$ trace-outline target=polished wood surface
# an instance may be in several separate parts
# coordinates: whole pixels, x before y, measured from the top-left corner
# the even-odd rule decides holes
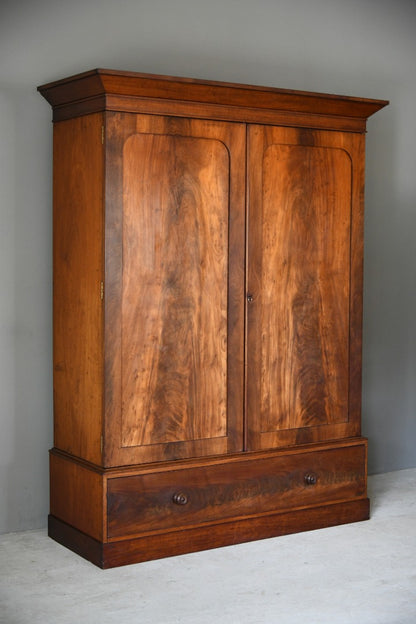
[[[51,452],[51,507],[49,535],[103,568],[369,518],[369,503],[366,494],[367,441],[360,437],[364,154],[366,118],[386,105],[385,101],[97,69],[38,88],[54,108],[54,365],[55,447]]]
[[[208,438],[225,437],[227,432],[227,313],[229,185],[229,155],[224,143],[211,139],[151,134],[136,134],[128,138],[124,145],[123,216],[122,360],[123,364],[122,393],[122,446],[138,446]]]
[[[54,124],[54,187],[53,210],[54,254],[53,288],[54,314],[53,356],[54,362],[54,434],[55,446],[97,464],[101,463],[102,402],[103,388],[103,307],[100,295],[101,282],[103,278],[103,188],[104,155],[101,140],[102,114],[89,116]]]
[[[367,442],[363,437],[341,442],[310,445],[278,451],[252,453],[139,466],[99,469],[57,451],[51,453],[51,476],[60,487],[49,518],[49,534],[59,542],[101,567],[111,567],[290,533],[368,519],[369,502],[366,496],[366,462]],[[98,540],[94,528],[99,519],[103,522],[103,536]],[[88,518],[98,501],[103,501],[103,516],[97,508],[95,517]],[[79,508],[84,509],[84,521],[80,529]],[[106,527],[108,498],[108,536]]]
[[[101,568],[105,567],[104,553],[105,545],[102,540],[98,540],[77,529],[73,526],[49,513],[48,518],[48,536],[80,556]]]
[[[55,452],[50,452],[50,511],[51,515],[68,523],[78,530],[101,542],[106,539],[107,528],[106,513],[106,499],[102,474],[98,471],[77,461],[73,461],[70,455],[66,457]]]
[[[353,220],[360,219],[360,194],[353,195],[353,167],[358,156],[355,143],[340,133],[323,133],[251,126],[249,130],[249,159],[248,288],[251,300],[247,305],[248,342],[247,359],[247,385],[249,448],[254,449],[347,436],[356,432],[357,415],[349,411],[350,325]]]
[[[250,517],[242,517],[236,520],[225,521],[212,525],[199,525],[186,530],[118,541],[105,544],[103,550],[103,567],[107,568],[154,559],[231,545],[327,527],[366,520],[369,518],[369,498],[359,499],[295,509]]]
[[[106,543],[100,543],[53,516],[49,516],[48,533],[53,539],[100,567],[105,569],[194,552],[279,536],[355,522],[363,521],[369,518],[369,498],[347,501],[291,510],[287,512],[280,512],[222,522],[214,525],[202,525],[189,528],[185,530],[168,532]]]
[[[194,468],[172,470],[151,474],[113,478],[108,479],[108,539],[120,539],[153,531],[173,529],[179,530],[184,527],[227,519],[260,514],[300,507],[363,497],[366,491],[366,477],[365,470],[366,446],[362,445],[305,453],[276,455],[259,459],[242,458],[234,463],[226,462]]]
[[[106,224],[106,247],[114,251],[106,257],[106,407],[105,466],[232,452],[243,449],[244,286],[244,222],[245,130],[243,125],[159,117],[115,114],[107,116],[106,139],[109,155],[107,159],[107,188],[112,189],[107,195]]]
[[[327,128],[358,132],[365,132],[365,120],[388,103],[385,101],[257,86],[236,84],[102,69],[96,69],[91,71],[41,86],[39,90],[54,108],[54,121],[104,110],[144,113],[153,113],[193,117],[316,128]]]

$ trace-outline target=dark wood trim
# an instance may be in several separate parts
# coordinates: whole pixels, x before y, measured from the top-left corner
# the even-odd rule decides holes
[[[51,515],[48,515],[48,535],[57,542],[96,565],[103,568],[103,546],[100,542]]]
[[[61,544],[102,568],[108,568],[136,563],[241,543],[337,525],[367,520],[369,516],[369,501],[367,497],[357,500],[300,509],[287,512],[253,517],[211,525],[206,525],[183,530],[108,543],[101,545],[96,541],[52,516],[49,517],[49,536]]]

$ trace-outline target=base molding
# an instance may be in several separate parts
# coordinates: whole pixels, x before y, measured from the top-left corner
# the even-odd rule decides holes
[[[51,501],[49,521],[49,536],[101,568],[107,568],[294,533],[364,520],[369,518],[369,503],[366,490],[367,441],[364,437],[321,444],[172,463],[114,468],[100,468],[54,450],[50,453]]]
[[[104,543],[99,542],[50,514],[48,521],[48,533],[51,538],[96,565],[104,569],[199,551],[262,539],[349,523],[367,520],[369,516],[369,498],[363,498],[358,500],[328,504],[230,521],[218,524],[187,528],[182,530]]]
[[[104,568],[103,551],[104,544],[57,518],[52,515],[48,515],[48,536],[55,540],[55,541],[99,567]]]

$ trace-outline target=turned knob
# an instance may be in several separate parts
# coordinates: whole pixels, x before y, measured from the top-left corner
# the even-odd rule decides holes
[[[316,474],[312,473],[307,473],[304,478],[304,481],[306,485],[315,485],[317,481],[317,477]]]
[[[179,505],[183,505],[187,504],[188,500],[188,499],[187,495],[182,492],[178,492],[173,495],[172,500],[175,504]]]

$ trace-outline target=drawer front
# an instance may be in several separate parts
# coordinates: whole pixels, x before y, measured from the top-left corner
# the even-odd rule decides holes
[[[124,477],[110,478],[108,482],[108,539],[118,538],[161,530],[170,530],[197,524],[254,515],[363,497],[366,493],[366,448],[364,444],[311,452],[293,453],[253,459],[245,458],[237,461]]]

